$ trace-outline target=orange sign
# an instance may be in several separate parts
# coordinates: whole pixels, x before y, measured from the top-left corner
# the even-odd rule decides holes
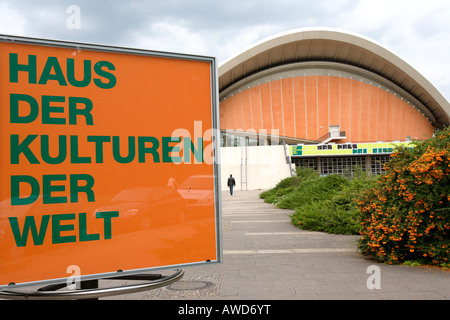
[[[0,37],[0,151],[0,287],[13,283],[17,285],[60,280],[70,277],[68,266],[77,265],[82,276],[111,276],[120,270],[128,273],[220,261],[219,204],[217,161],[213,161],[216,139],[212,139],[212,131],[217,128],[215,59],[211,58],[22,38]]]

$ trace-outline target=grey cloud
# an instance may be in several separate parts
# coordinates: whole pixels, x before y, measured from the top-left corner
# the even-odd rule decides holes
[[[450,68],[447,61],[448,52],[439,49],[441,43],[450,43],[450,35],[448,31],[449,15],[448,3],[444,1],[430,0],[426,3],[420,2],[409,4],[403,8],[398,2],[394,2],[397,11],[383,14],[381,4],[366,0],[327,0],[315,1],[309,0],[249,1],[235,0],[223,1],[201,0],[130,1],[112,0],[18,0],[12,1],[0,0],[0,4],[6,4],[23,18],[23,35],[42,38],[47,38],[168,51],[178,50],[182,52],[217,56],[220,62],[255,42],[279,32],[302,27],[320,26],[341,28],[360,33],[381,43],[409,60],[413,66],[431,75],[433,82],[450,96],[450,79],[440,71]],[[71,30],[66,27],[67,14],[65,9],[73,3],[81,8],[81,30]],[[430,60],[440,61],[439,70],[435,70],[438,65]],[[426,42],[428,48],[424,48],[418,41]],[[371,13],[371,6],[378,11]],[[434,4],[435,10],[429,9]]]

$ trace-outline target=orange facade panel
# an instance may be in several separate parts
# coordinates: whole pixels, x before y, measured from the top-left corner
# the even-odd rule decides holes
[[[250,98],[249,94],[244,93],[244,94],[239,95],[238,99],[239,99],[240,108],[242,113],[242,127],[246,126],[250,126],[251,129],[252,125],[251,127],[252,119],[252,112],[251,107]]]
[[[295,123],[295,111],[294,107],[293,88],[293,82],[292,78],[287,78],[282,80],[281,79],[282,91],[283,117],[284,125],[283,136],[294,137],[296,136]]]
[[[354,140],[360,141],[361,129],[364,124],[361,118],[361,82],[357,81],[351,81],[351,95],[352,102],[349,107],[350,107],[350,129],[349,136],[354,137]]]
[[[270,131],[273,127],[272,115],[271,100],[270,88],[268,83],[266,83],[259,86],[260,90],[259,94],[260,94],[261,103],[262,121],[262,125],[264,129],[266,129]]]
[[[340,78],[338,77],[329,77],[329,125],[336,125],[340,124]]]
[[[351,136],[351,111],[352,97],[351,92],[352,90],[351,79],[341,78],[340,94],[339,97],[341,107],[340,110],[340,121],[339,123],[341,131],[345,131],[347,137]]]
[[[378,125],[378,117],[374,115],[378,115],[379,105],[379,100],[380,90],[378,90],[378,88],[373,86],[369,86],[369,90],[370,99],[368,111],[368,115],[365,115],[366,118],[368,122],[368,136],[367,140],[370,141],[375,141],[379,140],[378,137],[377,131]]]
[[[318,106],[317,101],[318,103],[317,90],[317,81],[316,77],[305,77],[306,92],[306,107],[305,105],[306,111],[306,117],[305,121],[308,123],[306,134],[306,139],[314,140],[319,138],[318,133]]]
[[[260,129],[263,129],[262,114],[261,106],[260,102],[259,87],[253,87],[247,90],[249,93],[251,106],[252,120],[252,124],[251,122],[252,128],[254,128],[258,133]]]
[[[386,137],[391,137],[395,136],[396,132],[400,126],[398,126],[394,130],[394,119],[398,119],[397,113],[398,109],[397,107],[396,109],[396,104],[393,100],[395,97],[391,94],[387,94],[386,105],[387,112],[386,119]]]
[[[272,129],[278,130],[279,135],[301,139],[316,140],[328,132],[330,125],[339,125],[341,131],[345,131],[347,139],[342,141],[360,142],[405,140],[408,136],[414,139],[423,139],[432,136],[433,127],[425,117],[399,96],[378,86],[351,78],[334,76],[300,76],[271,81],[242,91],[225,100],[220,104],[221,128],[226,129],[258,130],[265,129],[269,134]]]
[[[371,100],[372,86],[365,83],[361,83],[361,97],[360,95],[361,103],[361,107],[360,114],[361,118],[360,122],[363,124],[360,127],[360,141],[370,141],[369,137],[370,133],[370,123],[371,115],[370,117],[371,107]]]
[[[388,113],[387,106],[387,92],[383,91],[381,91],[379,95],[379,103],[378,114],[373,116],[377,116],[378,118],[377,134],[378,140],[383,140],[381,141],[387,140],[386,136],[387,118]]]
[[[322,137],[325,134],[329,132],[329,125],[330,121],[329,116],[329,77],[317,77],[317,94],[318,114],[317,112],[318,118],[318,138]]]
[[[293,84],[294,90],[294,103],[295,117],[294,121],[295,125],[296,135],[295,137],[301,137],[306,138],[307,125],[307,121],[305,121],[306,117],[306,97],[305,78],[303,77],[293,78],[294,86]]]
[[[270,94],[270,102],[272,114],[273,129],[278,129],[279,135],[284,136],[284,111],[282,98],[281,85],[281,81],[273,81],[269,82]]]

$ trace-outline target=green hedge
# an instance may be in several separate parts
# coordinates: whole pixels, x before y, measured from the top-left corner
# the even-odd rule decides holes
[[[362,189],[368,188],[375,183],[375,179],[370,177],[361,171],[357,171],[353,177],[343,177],[339,175],[331,175],[320,177],[315,171],[308,169],[297,169],[297,177],[287,178],[281,181],[272,189],[262,193],[260,195],[266,202],[275,204],[278,208],[291,209],[295,211],[291,216],[291,220],[294,225],[302,229],[332,233],[345,234],[358,234],[360,231],[360,225],[358,221],[358,211],[356,208],[356,200]]]

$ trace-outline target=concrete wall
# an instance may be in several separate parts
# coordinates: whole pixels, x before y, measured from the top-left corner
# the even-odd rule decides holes
[[[249,190],[268,189],[272,188],[281,180],[290,176],[290,168],[286,161],[284,150],[284,146],[250,146],[246,147],[221,147],[221,178],[222,190],[228,189],[227,184],[228,177],[232,174],[236,181],[236,185],[235,190]]]

